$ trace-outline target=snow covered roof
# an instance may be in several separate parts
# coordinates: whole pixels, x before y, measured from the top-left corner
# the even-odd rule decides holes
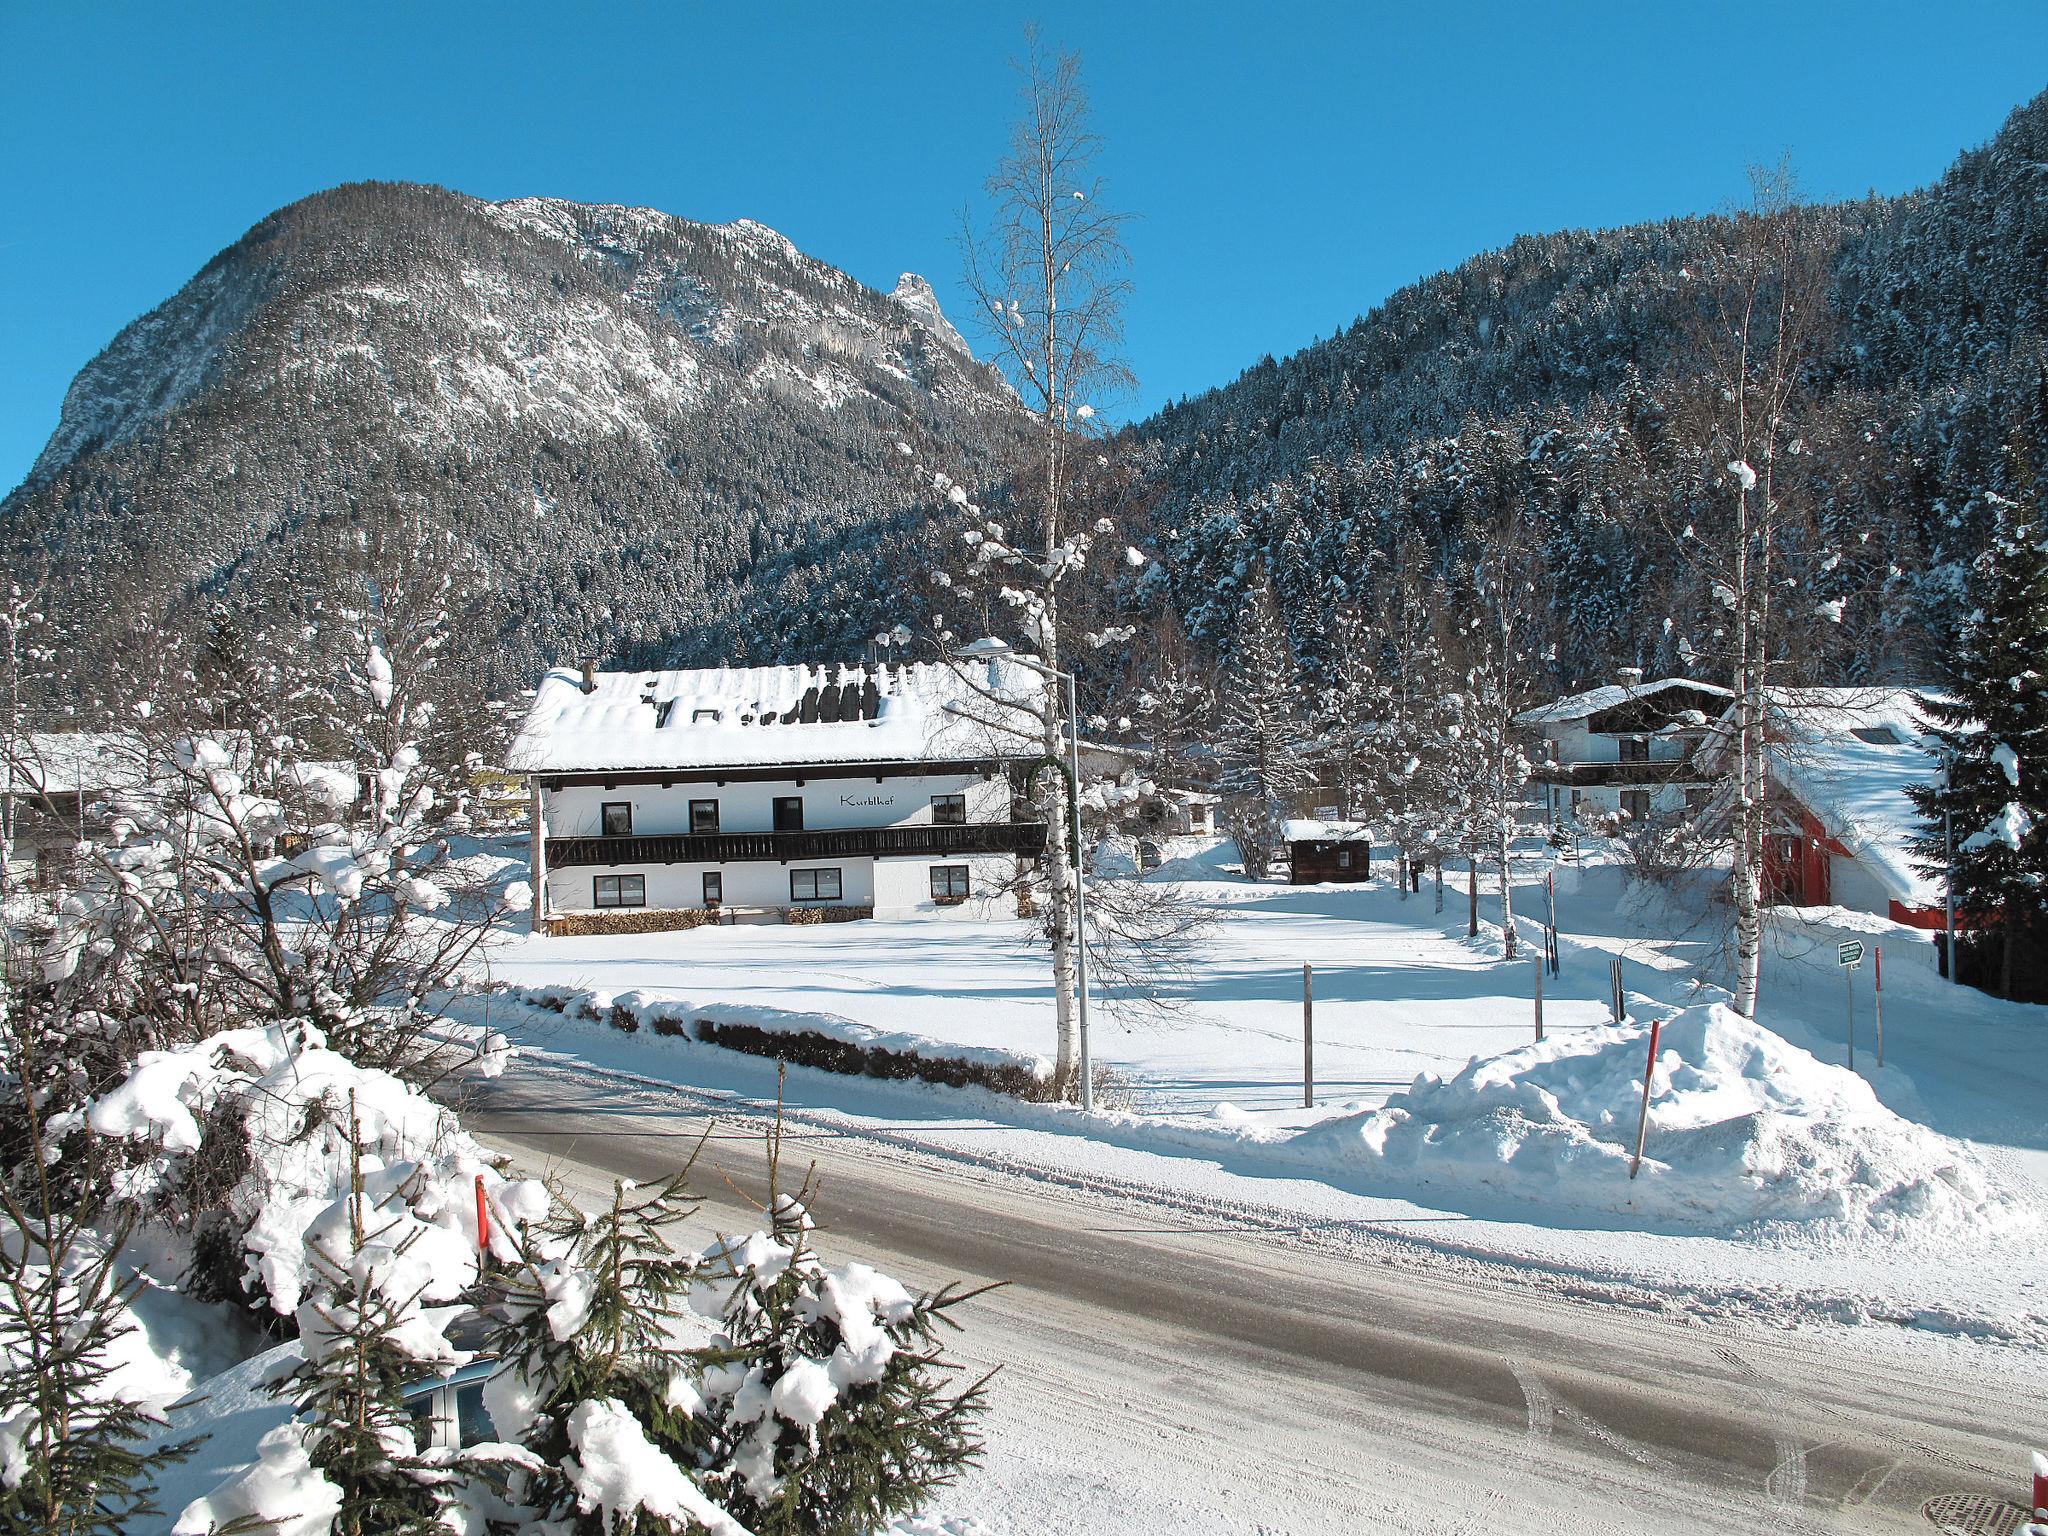
[[[845,763],[900,763],[1036,757],[1041,751],[1034,720],[1046,684],[1041,675],[1015,659],[1000,656],[953,664],[783,666],[595,673],[587,694],[579,671],[559,667],[546,674],[506,762],[514,772],[589,772]]]
[[[1291,843],[1301,841],[1370,841],[1370,830],[1366,823],[1356,821],[1292,818],[1284,821],[1282,827],[1283,839]]]
[[[1914,696],[1936,690],[1895,687],[1774,689],[1771,709],[1777,724],[1769,750],[1769,773],[1820,821],[1826,832],[1883,883],[1892,896],[1911,907],[1932,908],[1942,901],[1941,884],[1915,869],[1910,844],[1923,830],[1907,792],[1910,787],[1933,783],[1941,768]]]
[[[1648,698],[1674,688],[1688,689],[1723,699],[1733,698],[1730,689],[1692,679],[1672,677],[1631,685],[1616,683],[1581,692],[1516,715],[1516,724],[1528,727],[1579,720],[1635,699]]]
[[[13,781],[19,792],[47,794],[69,794],[135,788],[147,778],[146,755],[141,738],[126,732],[38,732],[17,738],[11,761]]]

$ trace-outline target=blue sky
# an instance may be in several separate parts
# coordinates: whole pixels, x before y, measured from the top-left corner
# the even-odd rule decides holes
[[[1524,232],[1622,223],[1723,207],[1742,189],[1744,165],[1791,152],[1808,196],[1835,198],[1921,186],[2048,81],[2048,5],[1743,4],[1343,5],[855,3],[500,3],[32,4],[0,0],[0,489],[18,483],[55,424],[67,381],[124,324],[160,301],[269,210],[326,186],[366,178],[432,181],[489,199],[532,194],[649,205],[703,221],[753,216],[866,282],[887,289],[905,269],[926,273],[959,319],[957,220],[1002,148],[1015,97],[1007,68],[1028,17],[1083,55],[1113,199],[1136,214],[1127,351],[1141,384],[1127,408],[1140,412],[1330,333],[1401,285]]]

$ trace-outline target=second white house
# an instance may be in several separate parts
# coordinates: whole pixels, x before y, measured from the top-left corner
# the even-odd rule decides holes
[[[1044,679],[1015,660],[996,658],[966,664],[832,665],[619,672],[555,669],[543,679],[507,764],[530,781],[535,928],[662,927],[738,917],[816,921],[872,915],[1014,913],[1019,864],[1043,853],[1047,827],[1016,814],[1024,779],[1043,755],[1035,735]]]

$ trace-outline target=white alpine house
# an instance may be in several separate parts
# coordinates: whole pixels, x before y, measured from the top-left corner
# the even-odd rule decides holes
[[[1636,818],[1696,807],[1705,801],[1709,780],[1691,764],[1693,754],[1726,709],[1731,695],[1727,688],[1686,678],[1666,678],[1645,682],[1639,670],[1626,667],[1614,682],[1521,713],[1515,723],[1541,737],[1542,747],[1532,771],[1532,785],[1550,821],[1560,823],[1581,813],[1614,815],[1624,811]]]
[[[682,927],[714,920],[825,920],[871,916],[1014,913],[1019,865],[1045,849],[1045,824],[1016,818],[1016,797],[1042,749],[1030,731],[1045,680],[1015,659],[993,658],[969,668],[937,664],[787,666],[619,672],[555,668],[543,680],[507,763],[529,779],[535,930]]]

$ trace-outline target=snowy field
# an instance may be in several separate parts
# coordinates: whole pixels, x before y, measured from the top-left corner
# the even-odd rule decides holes
[[[1935,978],[1926,937],[1856,913],[1779,913],[1767,975],[1767,1032],[1710,1007],[1720,926],[1700,908],[1640,898],[1608,867],[1560,873],[1563,974],[1546,982],[1546,1045],[1532,1050],[1534,960],[1502,961],[1496,897],[1485,897],[1481,938],[1465,938],[1463,890],[1403,898],[1387,885],[1300,888],[1244,883],[1212,848],[1173,867],[1214,917],[1193,971],[1165,991],[1170,1017],[1125,1019],[1097,1010],[1093,1049],[1121,1080],[1116,1104],[1095,1119],[981,1093],[790,1072],[793,1111],[1022,1176],[1072,1179],[1186,1209],[1231,1212],[1332,1243],[1401,1241],[1514,1264],[1554,1287],[1694,1312],[1734,1312],[1799,1325],[1880,1321],[1911,1348],[1971,1348],[2022,1359],[2048,1347],[2048,1286],[2038,1254],[2048,1172],[2048,1025],[2041,1011],[1949,989]],[[491,962],[497,982],[808,1015],[985,1050],[1049,1055],[1053,1030],[1045,964],[1024,923],[864,922],[842,926],[711,929],[657,935],[507,940]],[[763,1062],[643,1031],[630,1035],[502,1001],[489,1018],[527,1048],[635,1075],[757,1097],[774,1078]],[[1608,957],[1623,958],[1632,1016],[1668,1018],[1644,1178],[1631,1184],[1623,1167],[1641,1084],[1642,1033],[1608,1027]],[[1851,933],[1886,947],[1886,1066],[1875,1066],[1869,966],[1857,976],[1858,1076],[1850,1077],[1837,940]],[[1315,966],[1316,1108],[1301,1107],[1301,967]],[[1539,910],[1534,887],[1517,892],[1518,913]]]

